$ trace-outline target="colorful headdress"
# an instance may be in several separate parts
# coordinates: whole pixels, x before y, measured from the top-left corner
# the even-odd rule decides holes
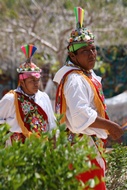
[[[76,7],[75,6],[74,11],[76,18],[76,29],[72,31],[70,37],[69,41],[68,50],[71,52],[73,52],[84,46],[88,46],[90,44],[94,42],[94,36],[87,28],[83,28],[82,25],[83,25],[84,11],[81,7]]]
[[[27,45],[21,46],[21,48],[27,59],[26,62],[20,65],[18,69],[17,67],[17,72],[20,73],[30,73],[28,74],[33,73],[40,73],[41,71],[41,69],[35,65],[32,61],[32,57],[37,49],[36,46],[35,46],[31,44]]]

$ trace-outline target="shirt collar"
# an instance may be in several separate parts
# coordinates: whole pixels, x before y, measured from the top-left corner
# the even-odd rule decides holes
[[[29,95],[24,92],[21,88],[20,86],[18,87],[17,87],[16,91],[21,93],[26,96],[29,97],[30,100],[35,100],[35,94],[33,95]]]
[[[76,65],[69,60],[67,60],[65,64],[67,66],[75,67],[83,71],[84,74],[91,78],[91,71],[87,71],[79,66],[77,65]]]

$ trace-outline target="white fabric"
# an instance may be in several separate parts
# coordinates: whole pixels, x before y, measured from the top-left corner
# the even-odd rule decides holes
[[[55,111],[55,102],[56,90],[56,86],[51,78],[49,78],[49,79],[44,90],[48,95],[51,101],[52,106],[54,111]]]
[[[9,124],[11,133],[12,132],[17,132],[21,133],[22,132],[17,120],[16,116],[16,112],[14,104],[14,94],[10,93],[7,93],[0,101],[0,124],[6,123]],[[56,125],[55,120],[55,118],[52,107],[50,100],[48,96],[45,92],[42,92],[38,90],[38,91],[35,95],[35,102],[45,111],[48,116],[49,128],[49,130],[53,129]]]
[[[107,134],[104,129],[91,128],[89,127],[95,120],[98,114],[96,111],[96,108],[94,104],[94,93],[90,85],[87,80],[86,80],[80,75],[76,73],[72,73],[68,75],[68,79],[65,84],[64,88],[64,92],[66,100],[67,108],[66,112],[67,122],[67,126],[72,132],[76,133],[80,133],[90,135],[95,135],[100,138],[106,139],[107,138]],[[70,70],[74,69],[74,67],[63,66],[56,74],[54,78],[54,82],[56,82],[59,84],[64,74]],[[92,74],[100,83],[101,78],[95,75],[95,74],[92,70]]]
[[[98,115],[96,108],[94,104],[94,93],[90,85],[87,80],[86,80],[80,75],[76,73],[72,73],[68,75],[68,78],[64,86],[64,91],[67,107],[66,113],[67,121],[66,126],[74,133],[80,133],[88,135],[90,140],[90,146],[94,146],[97,152],[97,156],[96,159],[101,167],[105,172],[105,164],[93,140],[90,135],[95,135],[99,138],[107,139],[107,134],[104,129],[91,128],[89,127],[95,120]],[[59,84],[62,78],[66,72],[73,69],[77,69],[78,68],[67,66],[63,66],[56,74],[53,81]],[[97,76],[96,75],[93,71],[91,71],[93,76],[100,82],[101,82],[101,78]]]
[[[108,114],[111,120],[115,122],[121,124],[119,125],[124,125],[127,121],[127,91],[124,91],[124,92],[120,94],[110,98],[107,98],[105,102],[106,102]]]

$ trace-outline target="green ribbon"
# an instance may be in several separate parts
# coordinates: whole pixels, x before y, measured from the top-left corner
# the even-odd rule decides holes
[[[72,44],[69,46],[69,51],[72,52],[76,51],[82,47],[86,46],[84,47],[88,46],[88,43],[82,42],[84,43],[80,43]]]

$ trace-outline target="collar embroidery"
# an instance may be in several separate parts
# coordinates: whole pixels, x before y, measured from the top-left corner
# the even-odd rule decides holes
[[[19,92],[23,94],[31,100],[35,100],[35,94],[33,95],[28,95],[22,90],[20,86],[16,89],[16,92]]]

